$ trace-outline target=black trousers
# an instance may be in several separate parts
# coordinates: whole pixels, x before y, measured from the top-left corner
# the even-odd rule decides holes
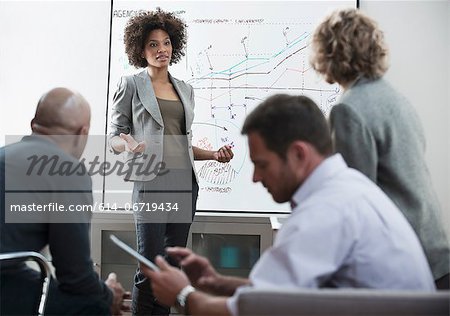
[[[164,256],[168,262],[177,267],[177,263],[165,255],[165,248],[176,246],[185,247],[187,242],[189,231],[196,209],[196,205],[199,188],[192,170],[176,171],[171,170],[167,175],[148,182],[136,182],[133,191],[133,203],[148,203],[150,207],[154,200],[154,197],[163,191],[167,193],[166,203],[172,203],[177,199],[173,198],[178,194],[184,195],[188,194],[190,203],[189,207],[182,203],[177,206],[183,208],[182,212],[188,212],[189,216],[189,222],[180,223],[172,222],[175,218],[167,218],[167,222],[153,222],[153,218],[156,221],[163,221],[159,216],[153,217],[155,213],[153,212],[148,216],[142,213],[134,213],[136,229],[137,245],[138,252],[147,258],[153,261],[157,255]],[[151,286],[150,280],[143,275],[138,266],[134,279],[134,284],[132,292],[132,305],[131,307],[133,315],[169,315],[170,308],[159,303],[153,296]]]
[[[15,273],[2,273],[0,277],[1,296],[0,315],[36,315],[41,297],[42,285],[39,272],[29,269],[22,269]],[[46,307],[44,311],[44,315],[110,315],[110,307],[107,302],[98,297],[94,297],[89,295],[77,295],[61,291],[58,288],[56,280],[52,279],[51,282]]]

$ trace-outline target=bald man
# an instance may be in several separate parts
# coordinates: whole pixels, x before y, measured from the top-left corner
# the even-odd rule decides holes
[[[17,205],[31,209],[44,209],[56,204],[63,206],[67,210],[70,206],[92,205],[92,182],[86,171],[71,174],[54,172],[64,166],[80,166],[79,170],[86,170],[79,161],[85,147],[90,125],[90,107],[86,100],[78,93],[65,88],[55,88],[43,95],[38,103],[35,115],[31,122],[32,135],[23,137],[21,141],[1,148],[0,155],[0,166],[2,198],[0,229],[1,227],[0,253],[23,251],[40,251],[48,244],[55,270],[56,279],[52,279],[45,314],[61,315],[66,314],[101,315],[120,314],[125,292],[112,273],[104,283],[100,280],[93,268],[93,263],[90,257],[90,212],[48,212],[42,211],[10,212]],[[22,263],[10,263],[1,265],[1,315],[11,315],[15,314],[28,315],[36,314],[41,286],[39,274]],[[32,159],[51,159],[37,168],[30,168]]]
[[[31,127],[33,134],[44,135],[57,143],[60,148],[76,158],[79,159],[85,147],[90,125],[90,106],[81,94],[65,88],[55,88],[42,96],[37,106],[35,116],[31,122]],[[69,137],[75,142],[66,142],[69,135],[74,137]]]

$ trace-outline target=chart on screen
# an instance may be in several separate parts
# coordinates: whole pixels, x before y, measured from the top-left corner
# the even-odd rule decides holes
[[[198,210],[266,212],[289,212],[288,204],[276,204],[263,186],[252,182],[253,166],[249,157],[247,141],[240,131],[246,116],[260,103],[271,95],[280,93],[307,96],[314,100],[326,115],[338,99],[341,92],[339,86],[326,83],[312,68],[309,62],[311,40],[314,29],[323,17],[338,7],[356,7],[356,1],[249,1],[245,2],[227,1],[180,1],[141,1],[137,2],[114,1],[113,8],[110,79],[109,88],[112,95],[121,76],[140,71],[129,65],[124,51],[123,38],[124,27],[129,18],[143,11],[153,10],[158,7],[165,11],[174,12],[188,24],[187,45],[184,58],[177,64],[170,66],[169,71],[175,77],[193,85],[195,96],[195,117],[193,125],[193,145],[204,149],[215,150],[224,145],[232,145],[235,156],[233,160],[225,164],[212,161],[196,161],[196,168],[200,182]]]

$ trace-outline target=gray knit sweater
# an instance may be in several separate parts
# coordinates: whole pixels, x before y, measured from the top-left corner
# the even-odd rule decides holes
[[[435,279],[449,273],[449,244],[441,218],[439,203],[433,189],[429,172],[425,163],[424,153],[425,149],[425,139],[421,124],[417,114],[409,102],[401,95],[384,79],[372,80],[362,78],[343,94],[339,104],[332,108],[330,115],[330,120],[336,151],[341,153],[349,166],[359,170],[372,180],[394,201],[410,223],[420,239]]]

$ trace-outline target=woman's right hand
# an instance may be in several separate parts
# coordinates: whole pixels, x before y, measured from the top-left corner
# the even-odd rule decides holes
[[[139,142],[139,143],[129,134],[120,133],[119,137],[125,141],[125,151],[133,153],[140,153],[144,152],[145,148],[145,142],[143,141]]]

